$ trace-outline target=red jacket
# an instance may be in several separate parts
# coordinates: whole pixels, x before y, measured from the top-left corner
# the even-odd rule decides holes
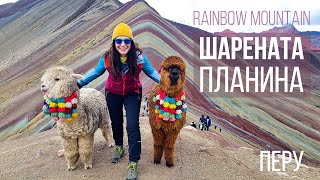
[[[106,54],[104,58],[105,62],[105,67],[109,74],[107,79],[106,82],[106,89],[111,92],[115,94],[121,95],[125,95],[135,91],[139,91],[139,90],[142,86],[140,82],[139,76],[142,69],[144,63],[143,62],[139,62],[139,57],[137,61],[138,67],[135,71],[134,76],[133,78],[132,75],[127,72],[117,72],[120,74],[124,74],[122,75],[121,75],[116,78],[115,77],[111,71],[110,62],[109,63],[110,59]]]

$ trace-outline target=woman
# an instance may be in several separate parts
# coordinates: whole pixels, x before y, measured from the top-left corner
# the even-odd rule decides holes
[[[93,69],[80,80],[78,81],[78,85],[80,88],[86,85],[101,75],[107,70],[109,74],[106,83],[105,96],[112,124],[113,136],[116,144],[115,151],[112,157],[112,162],[115,163],[119,161],[124,155],[123,139],[123,104],[126,111],[128,143],[129,145],[129,154],[128,175],[127,179],[137,179],[137,162],[139,161],[141,153],[141,139],[139,123],[139,117],[142,94],[142,88],[139,77],[141,70],[148,76],[159,84],[160,76],[149,63],[148,58],[144,55],[142,51],[135,46],[131,29],[127,24],[121,23],[115,27],[112,37],[113,40],[112,46],[100,59],[96,67]]]

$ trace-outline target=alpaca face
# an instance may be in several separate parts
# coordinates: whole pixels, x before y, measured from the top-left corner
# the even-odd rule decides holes
[[[47,70],[41,79],[41,91],[43,92],[51,98],[57,98],[70,96],[73,92],[78,90],[77,83],[76,79],[72,76],[72,71],[62,67],[55,67]]]
[[[169,90],[167,91],[175,90],[175,91],[180,89],[183,88],[185,81],[186,77],[185,76],[185,72],[186,66],[182,59],[180,57],[174,56],[170,56],[163,61],[161,65],[161,78],[160,82],[161,86],[165,86],[164,91]]]
[[[180,73],[181,71],[178,66],[172,65],[174,66],[169,67],[168,72],[169,70],[169,77],[171,84],[172,85],[176,85],[178,80],[179,80],[181,76]]]

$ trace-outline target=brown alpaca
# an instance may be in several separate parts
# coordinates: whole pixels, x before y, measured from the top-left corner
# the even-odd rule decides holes
[[[161,64],[161,69],[160,76],[161,74],[160,84],[155,84],[150,94],[150,97],[148,101],[149,110],[150,112],[149,117],[149,121],[152,131],[154,142],[154,164],[160,164],[163,153],[166,161],[166,166],[172,167],[174,163],[174,153],[175,143],[179,133],[181,129],[184,125],[186,121],[186,112],[182,112],[182,117],[173,121],[161,119],[157,119],[158,114],[155,112],[155,108],[156,104],[153,99],[158,95],[158,91],[162,90],[166,96],[173,98],[177,98],[183,90],[185,84],[186,76],[185,72],[186,66],[182,59],[176,56],[171,56],[164,59],[164,60]]]

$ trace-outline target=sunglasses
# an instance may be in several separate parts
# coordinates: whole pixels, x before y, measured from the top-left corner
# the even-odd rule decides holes
[[[123,41],[126,45],[132,44],[131,43],[131,39],[115,39],[115,43],[118,44],[122,44]]]

